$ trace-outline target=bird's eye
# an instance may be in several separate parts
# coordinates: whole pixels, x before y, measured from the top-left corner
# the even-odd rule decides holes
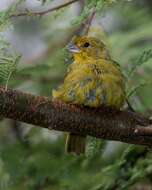
[[[83,47],[87,48],[88,47],[91,45],[87,42],[85,43],[84,43]]]

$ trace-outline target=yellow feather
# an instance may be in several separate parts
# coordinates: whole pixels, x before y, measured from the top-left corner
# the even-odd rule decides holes
[[[53,92],[53,98],[63,100],[61,101],[77,104],[83,104],[92,107],[98,107],[102,105],[103,104],[117,107],[121,107],[124,101],[125,97],[125,91],[124,78],[119,68],[110,60],[99,59],[94,63],[89,61],[91,60],[86,60],[80,63],[79,62],[75,62],[73,63],[70,71],[66,77],[63,84],[58,90],[54,91]],[[89,97],[89,93],[92,93],[92,96]],[[102,100],[102,96],[107,100]]]
[[[53,90],[53,98],[60,100],[64,102],[92,107],[99,107],[103,105],[117,107],[115,108],[120,108],[124,104],[125,98],[125,80],[123,75],[119,67],[110,57],[108,53],[104,44],[95,38],[89,37],[83,36],[85,37],[79,37],[75,39],[74,44],[77,48],[77,52],[73,53],[74,58],[74,62],[70,66],[69,70],[66,77],[65,76],[64,83],[57,90]]]

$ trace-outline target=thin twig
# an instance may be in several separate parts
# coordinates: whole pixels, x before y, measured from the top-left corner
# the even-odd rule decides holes
[[[58,10],[67,6],[73,3],[79,1],[77,0],[72,0],[70,1],[65,3],[52,8],[47,9],[47,10],[36,12],[27,11],[22,13],[18,13],[12,14],[11,13],[10,18],[14,17],[29,16],[42,16],[51,12]]]
[[[87,18],[85,18],[85,19],[76,30],[75,29],[74,35],[88,35],[89,30],[93,19],[95,15],[96,11],[94,8],[90,15],[89,14]]]
[[[135,112],[134,108],[133,108],[128,99],[129,98],[126,98],[126,102],[128,106],[128,109],[133,112]]]
[[[136,86],[127,94],[127,98],[130,98],[135,92],[136,94],[136,92],[139,88],[144,87],[148,85],[152,85],[152,82],[145,82],[141,83]]]
[[[87,35],[88,35],[91,24],[96,13],[96,10],[95,7],[86,21],[85,24],[85,29],[84,34]]]

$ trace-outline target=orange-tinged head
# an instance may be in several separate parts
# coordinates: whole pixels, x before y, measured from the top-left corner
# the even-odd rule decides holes
[[[102,59],[108,59],[109,57],[108,51],[107,51],[106,47],[103,42],[96,38],[92,37],[84,36],[80,36],[82,37],[75,37],[69,45],[68,48],[70,52],[72,52],[76,60],[77,59]]]

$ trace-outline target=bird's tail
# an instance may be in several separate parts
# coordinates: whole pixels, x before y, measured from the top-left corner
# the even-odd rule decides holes
[[[67,135],[66,144],[66,152],[70,153],[74,153],[78,155],[85,153],[85,143],[86,137],[84,136],[80,136],[76,134],[72,133],[70,133]]]

